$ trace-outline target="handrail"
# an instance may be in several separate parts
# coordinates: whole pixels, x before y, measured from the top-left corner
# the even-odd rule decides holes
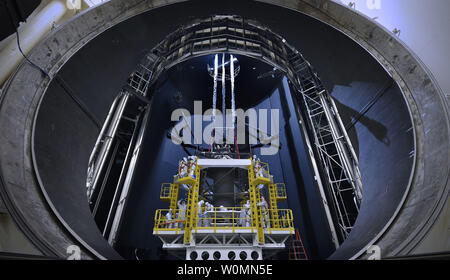
[[[161,199],[170,199],[171,191],[172,184],[168,183],[164,183],[161,185],[160,198]]]
[[[276,188],[276,199],[287,199],[287,194],[286,187],[284,183],[277,183],[275,184]]]
[[[197,220],[197,224],[193,226],[193,231],[202,230],[226,230],[231,230],[233,231],[245,229],[255,231],[256,227],[251,224],[251,208],[247,207],[214,207],[209,209],[205,209],[199,216]],[[186,220],[185,221],[186,210],[158,209],[155,214],[155,218],[154,231],[179,231],[184,229]],[[275,210],[268,209],[261,209],[264,228],[271,232],[279,230],[293,230],[293,217],[292,210],[288,209],[279,209]],[[274,211],[278,212],[279,222],[277,227],[273,227],[274,223],[274,219],[277,215],[273,215]]]
[[[271,175],[270,176],[270,171],[268,163],[263,162],[259,161],[255,161],[254,163],[255,173],[255,177],[268,178],[270,179]]]

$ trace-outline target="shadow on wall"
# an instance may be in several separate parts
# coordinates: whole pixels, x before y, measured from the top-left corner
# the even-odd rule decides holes
[[[337,106],[342,120],[347,131],[353,143],[353,140],[357,141],[352,144],[356,147],[359,147],[357,136],[355,132],[355,124],[359,123],[366,127],[376,139],[383,143],[389,147],[391,142],[388,135],[387,127],[381,123],[375,120],[368,118],[365,114],[361,114],[361,113],[342,103],[334,97],[333,99]]]

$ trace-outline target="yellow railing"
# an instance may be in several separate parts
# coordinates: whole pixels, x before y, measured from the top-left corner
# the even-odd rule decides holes
[[[184,230],[186,221],[186,210],[178,210],[162,209],[158,209],[155,214],[155,218],[154,229],[156,231],[174,231],[178,232]]]
[[[224,230],[249,229],[253,230],[254,228],[251,222],[251,209],[246,207],[216,207],[209,209],[205,209],[205,211],[201,214],[199,216],[196,228],[198,230],[204,229],[207,230]]]
[[[210,209],[206,209],[198,216],[196,225],[194,225],[192,229],[194,232],[200,230],[212,230],[215,232],[218,230],[230,230],[233,232],[244,229],[256,231],[256,227],[251,224],[251,213],[250,208],[242,207],[231,207],[227,208],[215,207]],[[184,230],[186,222],[186,215],[185,211],[164,209],[160,209],[156,211],[155,218],[155,224],[154,229],[156,232],[161,231],[179,231]],[[271,231],[280,230],[290,230],[294,228],[292,210],[288,209],[275,210],[267,209],[262,209],[261,213],[262,213],[261,217],[264,229]],[[278,217],[278,223],[271,217]],[[274,215],[273,211],[277,211],[278,215]],[[276,227],[273,225],[279,225]]]
[[[266,222],[265,227],[268,231],[270,233],[274,231],[280,231],[287,230],[291,231],[292,234],[294,230],[294,229],[293,217],[292,210],[288,209],[282,209],[276,210],[276,211],[278,215],[275,215],[274,211],[269,209],[269,210],[264,211],[263,209],[262,219],[266,221],[269,216],[269,222]],[[274,219],[271,217],[277,217],[278,222]],[[271,225],[270,228],[266,226]],[[277,225],[278,223],[278,227],[273,225]]]
[[[287,199],[287,196],[286,187],[284,183],[277,183],[276,185],[275,183],[276,189],[276,199],[280,201],[283,200]]]
[[[254,161],[255,176],[258,177],[265,178],[269,178],[270,180],[270,172],[268,163],[260,162],[261,161],[256,161],[255,163]]]
[[[183,184],[191,185],[195,183],[196,179],[196,174],[199,168],[198,164],[197,166],[197,161],[190,160],[186,162],[187,161],[180,160],[179,163],[178,173],[174,176],[174,182],[178,183]]]
[[[180,160],[179,163],[178,168],[178,172],[176,176],[179,178],[183,178],[189,176],[189,174],[194,170],[191,168],[196,168],[197,166],[197,161],[190,160],[186,161]]]
[[[171,192],[172,184],[168,183],[163,183],[161,186],[160,199],[164,201],[169,201],[171,197]]]

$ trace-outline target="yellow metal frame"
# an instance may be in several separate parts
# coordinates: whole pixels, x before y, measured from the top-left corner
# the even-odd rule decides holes
[[[200,172],[201,168],[196,162],[196,168],[194,172],[195,179],[187,175],[191,180],[189,181],[185,180],[190,186],[188,194],[187,208],[186,215],[186,222],[187,220],[184,236],[184,244],[191,244],[191,237],[192,229],[197,225],[198,211],[198,200],[199,194],[200,176]],[[180,179],[184,179],[186,178],[181,178],[177,181],[181,183]]]
[[[254,181],[254,184],[258,185],[261,184],[265,184],[263,185],[269,184],[273,182],[273,179],[271,175],[270,174],[269,166],[268,163],[260,162],[261,161],[254,162],[252,159],[252,165],[251,163],[253,174],[253,176],[252,177]],[[254,170],[256,164],[260,165],[261,170],[263,174],[262,175],[264,176],[260,176],[260,174],[256,174]]]
[[[276,188],[276,198],[277,202],[285,201],[287,198],[287,194],[286,187],[284,183],[276,183],[278,184],[274,184]]]
[[[171,196],[172,184],[168,183],[163,183],[161,186],[160,196],[160,200],[164,201],[165,202],[170,202]]]
[[[181,184],[191,185],[195,184],[196,179],[193,178],[189,176],[184,177],[178,178],[176,180],[176,183]]]
[[[176,234],[178,234],[182,231],[182,227],[179,225],[185,223],[185,220],[179,220],[176,218],[172,219],[170,222],[166,220],[166,216],[167,212],[172,211],[173,217],[177,217],[179,213],[179,210],[165,209],[158,209],[155,213],[154,233],[159,234],[160,232],[175,231]]]
[[[182,161],[179,162],[178,174],[174,176],[174,182],[177,183],[182,184],[191,185],[195,184],[196,178],[190,177],[192,176],[187,175],[184,177],[180,177],[181,171],[181,163]],[[198,169],[197,162],[197,160],[195,164],[196,166],[196,170]],[[187,170],[187,174],[189,174],[191,170],[189,170],[191,169]]]
[[[201,167],[196,163],[195,176],[178,177],[179,175],[174,176],[174,183],[165,183],[161,185],[160,199],[170,203],[170,210],[158,209],[155,214],[155,223],[154,230],[155,234],[162,232],[174,232],[178,234],[184,233],[184,244],[191,244],[192,232],[197,232],[200,230],[211,230],[215,233],[219,230],[228,230],[235,234],[238,230],[247,229],[257,233],[257,239],[259,244],[265,244],[264,232],[271,233],[275,231],[285,231],[294,232],[293,218],[292,211],[288,209],[279,210],[277,202],[287,199],[286,189],[284,184],[274,184],[272,177],[269,172],[269,167],[267,163],[257,162],[251,160],[251,164],[248,168],[249,188],[250,198],[250,217],[241,217],[239,212],[245,208],[241,207],[233,207],[227,208],[228,212],[222,212],[223,208],[218,207],[212,208],[213,216],[210,211],[207,217],[198,218],[198,205]],[[183,220],[178,220],[181,212],[177,207],[180,184],[184,184],[189,185],[187,204]],[[259,187],[260,183],[266,185],[269,193],[269,209],[264,210],[259,205],[262,199]],[[168,211],[172,211],[172,217],[170,221],[166,221],[166,215]],[[259,164],[261,173],[256,174],[255,169],[255,164]],[[245,220],[245,227],[241,219],[250,220],[250,225]],[[226,222],[219,223],[221,220]]]
[[[195,232],[198,232],[198,230],[211,230],[215,233],[219,230],[231,230],[232,233],[234,233],[239,229],[247,229],[254,233],[255,229],[251,223],[251,217],[241,217],[241,211],[246,208],[242,207],[227,207],[227,212],[221,211],[224,209],[220,207],[215,207],[208,213],[208,217],[198,218],[196,227],[195,228]],[[249,226],[243,226],[242,224],[249,221]],[[229,226],[222,226],[219,224],[232,224]],[[210,226],[205,226],[205,224],[210,224]],[[250,208],[247,209],[251,210]]]
[[[251,213],[252,227],[255,227],[257,230],[257,239],[260,244],[265,244],[262,216],[261,207],[257,205],[261,202],[261,198],[260,191],[257,185],[261,184],[260,179],[258,181],[254,170],[255,166],[254,167],[254,162],[252,159],[251,164],[248,168],[249,188],[250,195]],[[262,177],[257,177],[260,178]]]
[[[164,183],[161,185],[160,198],[161,200],[165,202],[169,202],[170,206],[169,208],[173,210],[177,210],[177,204],[179,192],[179,184],[175,183],[171,184],[172,183]]]
[[[278,211],[277,198],[277,186],[274,184],[269,184],[268,186],[270,210],[272,210],[270,214],[271,222],[272,227],[279,228],[280,226]]]
[[[244,222],[246,223],[249,218],[252,221],[251,217],[240,218],[240,212],[244,207],[239,207],[227,208],[228,212],[223,212],[220,207],[215,207],[208,217],[203,217],[195,220],[197,223],[191,228],[191,232],[197,233],[200,230],[212,230],[214,234],[221,230],[228,230],[232,233],[239,233],[239,230],[250,230],[252,233],[259,230],[251,224],[249,226],[243,226]],[[274,226],[273,219],[268,220],[261,219],[263,232],[273,233],[275,231],[287,231],[292,232],[294,231],[292,210],[288,209],[281,209],[275,210],[271,209],[269,210],[260,211],[262,216],[273,217],[275,212],[277,212],[277,216],[281,216],[278,227]],[[155,224],[154,231],[156,235],[161,232],[174,231],[178,234],[183,233],[183,225],[189,221],[186,215],[186,220],[180,220],[173,218],[169,223],[166,219],[165,216],[171,209],[158,209],[155,214]],[[179,210],[172,211],[174,217],[178,217]],[[264,227],[264,222],[269,223],[271,227]],[[231,226],[221,226],[227,223],[231,224]],[[229,215],[221,215],[225,213]],[[209,224],[209,226],[205,226],[205,224]],[[206,220],[210,223],[205,223]]]
[[[179,184],[175,183],[173,184],[171,184],[170,197],[170,209],[176,210],[177,209],[177,205],[179,194]]]
[[[271,217],[270,221],[271,227],[265,229],[267,233],[271,234],[275,231],[279,232],[282,231],[287,231],[290,233],[288,234],[293,234],[295,230],[293,221],[293,217],[292,210],[290,209],[279,209],[275,210],[272,209],[268,210],[270,218]],[[275,224],[276,222],[274,217],[278,217],[276,219],[278,223],[277,227]]]

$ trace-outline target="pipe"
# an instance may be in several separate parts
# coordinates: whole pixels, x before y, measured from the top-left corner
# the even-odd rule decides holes
[[[223,53],[222,58],[222,98],[222,115],[225,116],[226,114],[226,79],[225,60],[225,53]],[[223,127],[226,127],[226,119],[224,116],[223,121]]]
[[[232,118],[233,130],[234,132],[235,120],[235,91],[234,93],[235,87],[235,79],[234,60],[234,56],[232,55],[230,55],[230,70],[231,88],[231,102]]]
[[[218,68],[218,54],[215,55],[214,64],[214,79],[213,96],[213,121],[215,121],[216,113],[216,109],[217,91],[217,86]]]
[[[67,12],[67,8],[65,4],[60,1],[52,1],[47,5],[19,30],[18,30],[21,41],[20,43],[25,55],[52,29],[53,23],[61,20]],[[23,58],[23,57],[18,48],[16,38],[17,34],[13,34],[15,40],[11,40],[0,52],[0,76],[0,86],[4,83],[16,68]]]

